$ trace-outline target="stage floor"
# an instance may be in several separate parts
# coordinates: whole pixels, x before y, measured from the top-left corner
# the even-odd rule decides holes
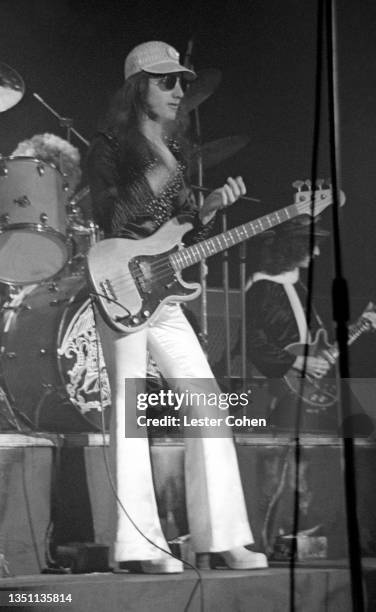
[[[151,612],[184,612],[198,578],[193,570],[186,570],[183,574],[152,576],[124,573],[100,573],[68,575],[51,575],[19,576],[15,578],[3,578],[0,582],[0,604],[2,610],[15,595],[25,593],[33,604],[18,605],[16,609],[35,611],[64,609],[70,612]],[[217,570],[201,572],[204,607],[204,612],[289,612],[289,568],[275,565],[266,570],[242,571]],[[336,560],[302,565],[296,569],[296,612],[351,612],[350,579],[346,561]],[[376,610],[376,559],[363,559],[364,574],[367,593],[367,611]],[[200,589],[196,589],[189,608],[189,612],[200,612]],[[60,603],[40,603],[44,594],[60,596]],[[71,601],[61,601],[71,595]]]

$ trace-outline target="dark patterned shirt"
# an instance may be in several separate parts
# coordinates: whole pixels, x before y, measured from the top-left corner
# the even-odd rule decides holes
[[[172,172],[160,193],[155,196],[146,177],[147,171],[157,166],[161,162],[156,159],[146,162],[141,171],[132,166],[132,162],[124,169],[121,159],[119,143],[112,134],[101,132],[94,139],[89,152],[88,161],[89,182],[92,198],[94,219],[104,231],[106,236],[122,236],[134,238],[142,238],[154,233],[159,227],[175,216],[182,215],[193,223],[193,230],[185,235],[185,244],[201,241],[209,234],[213,222],[203,225],[199,219],[197,204],[190,190],[185,183],[184,176],[185,168],[183,162],[178,160],[176,169]]]

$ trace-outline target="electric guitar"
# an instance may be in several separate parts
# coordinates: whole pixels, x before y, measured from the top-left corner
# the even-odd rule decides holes
[[[186,301],[195,299],[202,292],[199,283],[186,283],[181,276],[181,271],[203,260],[302,214],[318,215],[333,202],[331,189],[323,189],[321,185],[316,191],[300,190],[295,195],[295,203],[198,243],[187,247],[181,247],[182,238],[185,233],[192,229],[192,223],[180,223],[177,217],[170,220],[152,235],[146,238],[138,240],[123,238],[109,238],[95,244],[90,248],[87,258],[87,266],[89,282],[103,316],[109,325],[120,332],[127,333],[140,330],[148,325],[154,319],[165,302],[172,301]],[[344,194],[341,193],[341,205],[345,202]]]
[[[283,377],[285,385],[297,398],[300,397],[303,404],[308,404],[313,407],[318,408],[326,408],[333,405],[337,399],[337,387],[334,374],[329,373],[324,377],[317,379],[307,374],[303,379],[300,372],[291,368]],[[308,356],[319,357],[323,357],[333,366],[339,355],[338,345],[334,344],[329,344],[326,330],[322,328],[317,331],[314,341],[308,344]],[[363,317],[364,312],[353,325],[349,327],[348,344],[349,346],[365,332],[371,330],[372,326],[369,320]],[[301,343],[293,343],[284,348],[291,354],[295,356],[304,356],[305,352],[305,344]],[[367,308],[366,312],[375,312],[375,306],[372,302]]]

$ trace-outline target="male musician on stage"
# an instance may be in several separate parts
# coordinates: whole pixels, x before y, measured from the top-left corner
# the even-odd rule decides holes
[[[178,214],[189,215],[194,226],[188,237],[190,242],[197,242],[208,234],[211,220],[217,209],[235,202],[246,191],[242,178],[228,178],[225,185],[208,195],[200,212],[187,196],[186,175],[189,146],[177,115],[187,82],[195,77],[195,73],[180,64],[178,52],[167,43],[152,41],[136,46],[125,60],[125,83],[111,106],[104,129],[95,136],[89,154],[88,167],[95,219],[107,236],[121,236],[137,240],[152,236],[157,229]],[[170,573],[183,571],[182,563],[169,555],[167,543],[161,529],[155,498],[147,436],[143,432],[137,437],[129,437],[124,429],[125,414],[135,410],[136,397],[127,391],[125,379],[145,378],[147,349],[165,379],[178,387],[218,393],[219,388],[196,336],[178,304],[173,300],[164,305],[155,319],[143,329],[129,333],[114,331],[98,312],[97,322],[110,382],[112,399],[111,440],[111,457],[118,504],[114,548],[114,558],[121,568],[146,573]],[[198,437],[185,438],[185,454],[187,511],[192,545],[196,553],[220,553],[224,564],[231,569],[253,569],[267,566],[265,555],[249,551],[245,546],[252,542],[233,440],[229,437]],[[201,380],[206,379],[205,387],[197,388]]]
[[[283,382],[283,377],[291,373],[302,373],[304,369],[307,375],[318,382],[328,373],[335,360],[329,355],[308,355],[305,361],[304,348],[301,355],[297,356],[286,350],[287,346],[296,343],[306,344],[307,340],[312,341],[317,331],[323,324],[315,308],[311,309],[309,331],[306,317],[308,302],[307,289],[300,280],[301,270],[306,270],[310,264],[310,234],[311,218],[304,215],[283,224],[277,229],[260,236],[259,260],[257,268],[247,283],[247,351],[250,360],[263,375],[270,379],[269,387],[273,398],[271,408],[270,422],[277,429],[293,431],[296,423],[295,407],[300,406],[300,425],[303,430],[336,432],[338,428],[336,409],[332,406],[327,408],[299,403],[298,399]],[[330,233],[322,228],[316,218],[313,229],[314,235],[313,258],[320,254],[320,241]],[[376,328],[376,313],[365,311],[362,316],[368,320]]]

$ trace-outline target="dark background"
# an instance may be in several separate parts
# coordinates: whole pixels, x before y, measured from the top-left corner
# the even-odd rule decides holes
[[[249,134],[250,142],[245,149],[206,173],[205,184],[218,187],[230,174],[243,174],[250,195],[261,198],[262,204],[238,203],[230,210],[229,223],[233,225],[291,203],[293,199],[292,181],[309,177],[311,172],[317,23],[317,2],[313,0],[259,0],[239,2],[149,2],[124,0],[0,0],[1,60],[15,68],[25,80],[27,90],[22,102],[0,116],[0,153],[8,156],[20,141],[36,133],[51,132],[65,136],[55,118],[32,97],[35,91],[61,114],[73,118],[75,127],[87,138],[91,138],[112,94],[122,83],[124,58],[134,45],[152,39],[164,40],[177,47],[184,58],[188,40],[194,35],[193,63],[197,70],[214,66],[222,71],[222,82],[215,94],[200,107],[203,142],[238,133]],[[350,289],[353,317],[359,314],[364,303],[376,295],[374,264],[376,259],[376,182],[375,177],[376,145],[376,47],[375,43],[376,5],[372,0],[338,2],[338,51],[342,187],[348,199],[342,213],[345,269]],[[316,266],[316,294],[324,298],[329,296],[333,269],[331,243],[329,239]],[[329,177],[326,99],[324,95],[318,176]],[[209,286],[221,286],[221,259],[217,256],[209,262]],[[233,249],[231,256],[231,285],[238,286],[238,249]],[[323,223],[331,229],[331,213],[329,208],[323,215]],[[248,260],[255,246],[248,243]],[[86,149],[74,141],[84,157]]]

